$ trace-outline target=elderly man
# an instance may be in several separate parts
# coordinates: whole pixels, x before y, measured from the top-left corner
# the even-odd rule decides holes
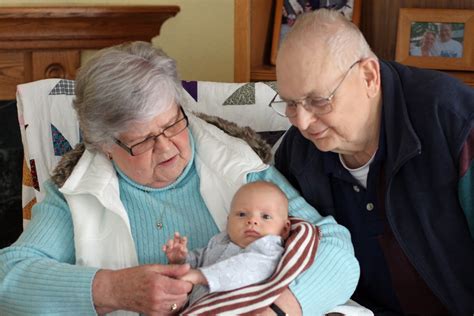
[[[451,58],[461,58],[463,55],[463,47],[461,43],[453,39],[452,38],[452,25],[449,23],[442,23],[440,27],[439,41],[435,43],[434,49],[436,52],[436,56],[446,57]]]
[[[277,167],[313,206],[324,215],[332,215],[351,231],[355,252],[361,266],[361,277],[353,299],[370,308],[378,315],[402,314],[423,315],[471,315],[474,311],[474,184],[474,90],[442,73],[403,66],[397,63],[378,60],[357,27],[337,13],[326,10],[320,10],[301,16],[284,41],[279,51],[276,65],[279,94],[270,105],[289,119],[293,126],[287,133],[276,154],[275,161]]]

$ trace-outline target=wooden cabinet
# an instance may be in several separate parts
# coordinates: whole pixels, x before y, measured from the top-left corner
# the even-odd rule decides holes
[[[273,13],[275,8],[273,0],[235,0],[235,9],[234,48],[235,52],[234,57],[234,80],[237,82],[260,81],[270,81],[275,80],[275,67],[270,64],[271,42],[273,27]]]
[[[169,18],[175,16],[179,11],[179,6],[84,6],[50,7],[0,7],[0,100],[15,100],[16,85],[27,82],[47,78],[62,78],[73,79],[80,64],[80,50],[85,49],[98,49],[128,41],[140,40],[149,41],[155,36],[159,34],[161,25]]]
[[[275,68],[270,64],[271,42],[273,27],[273,14],[275,10],[275,0],[235,0],[235,13],[234,44],[235,48],[234,81],[239,82],[275,80]],[[404,7],[435,8],[466,9],[474,9],[474,0],[440,0],[436,1],[424,0],[392,0],[388,1],[372,0],[362,0],[360,28],[374,52],[382,59],[391,60],[395,59],[396,38],[399,8]],[[474,72],[468,71],[445,71],[449,74],[474,87]]]

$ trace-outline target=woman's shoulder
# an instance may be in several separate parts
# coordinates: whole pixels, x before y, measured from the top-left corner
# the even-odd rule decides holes
[[[51,178],[52,182],[58,187],[62,187],[71,174],[74,168],[85,151],[85,147],[83,143],[79,143],[74,149],[66,153],[61,159],[58,164],[53,171]]]
[[[265,163],[269,163],[271,160],[271,146],[257,133],[253,129],[249,127],[244,127],[240,126],[235,123],[216,116],[213,116],[202,113],[194,113],[197,117],[203,120],[209,124],[213,125],[220,129],[229,135],[244,140],[262,160]]]

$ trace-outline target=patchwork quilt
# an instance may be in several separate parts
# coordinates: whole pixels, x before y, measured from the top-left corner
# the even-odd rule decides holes
[[[23,215],[25,225],[31,217],[32,206],[44,198],[42,187],[43,182],[49,178],[52,171],[64,154],[73,148],[81,139],[80,131],[75,112],[72,107],[72,103],[74,96],[74,81],[62,79],[46,79],[30,83],[19,85],[17,89],[17,107],[24,152],[22,197]],[[241,126],[248,126],[255,130],[271,145],[277,146],[276,142],[288,128],[289,124],[287,119],[276,114],[268,105],[276,92],[275,82],[237,83],[222,83],[198,81],[183,81],[185,104],[182,105],[185,109],[217,116],[236,123]]]

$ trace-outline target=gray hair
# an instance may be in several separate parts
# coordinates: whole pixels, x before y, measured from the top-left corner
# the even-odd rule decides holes
[[[75,90],[76,96],[73,104],[77,113],[84,143],[89,150],[101,150],[103,145],[111,144],[113,138],[126,131],[130,123],[138,121],[147,121],[169,108],[174,102],[181,104],[183,99],[181,82],[177,73],[176,63],[161,50],[146,42],[133,42],[108,48],[98,51],[79,71],[75,83]]]
[[[336,10],[322,9],[305,13],[298,17],[298,18],[286,36],[282,44],[282,48],[290,43],[310,41],[316,39],[321,43],[325,51],[340,71],[345,71],[349,65],[358,60],[370,57],[377,58],[371,49],[358,27]]]

